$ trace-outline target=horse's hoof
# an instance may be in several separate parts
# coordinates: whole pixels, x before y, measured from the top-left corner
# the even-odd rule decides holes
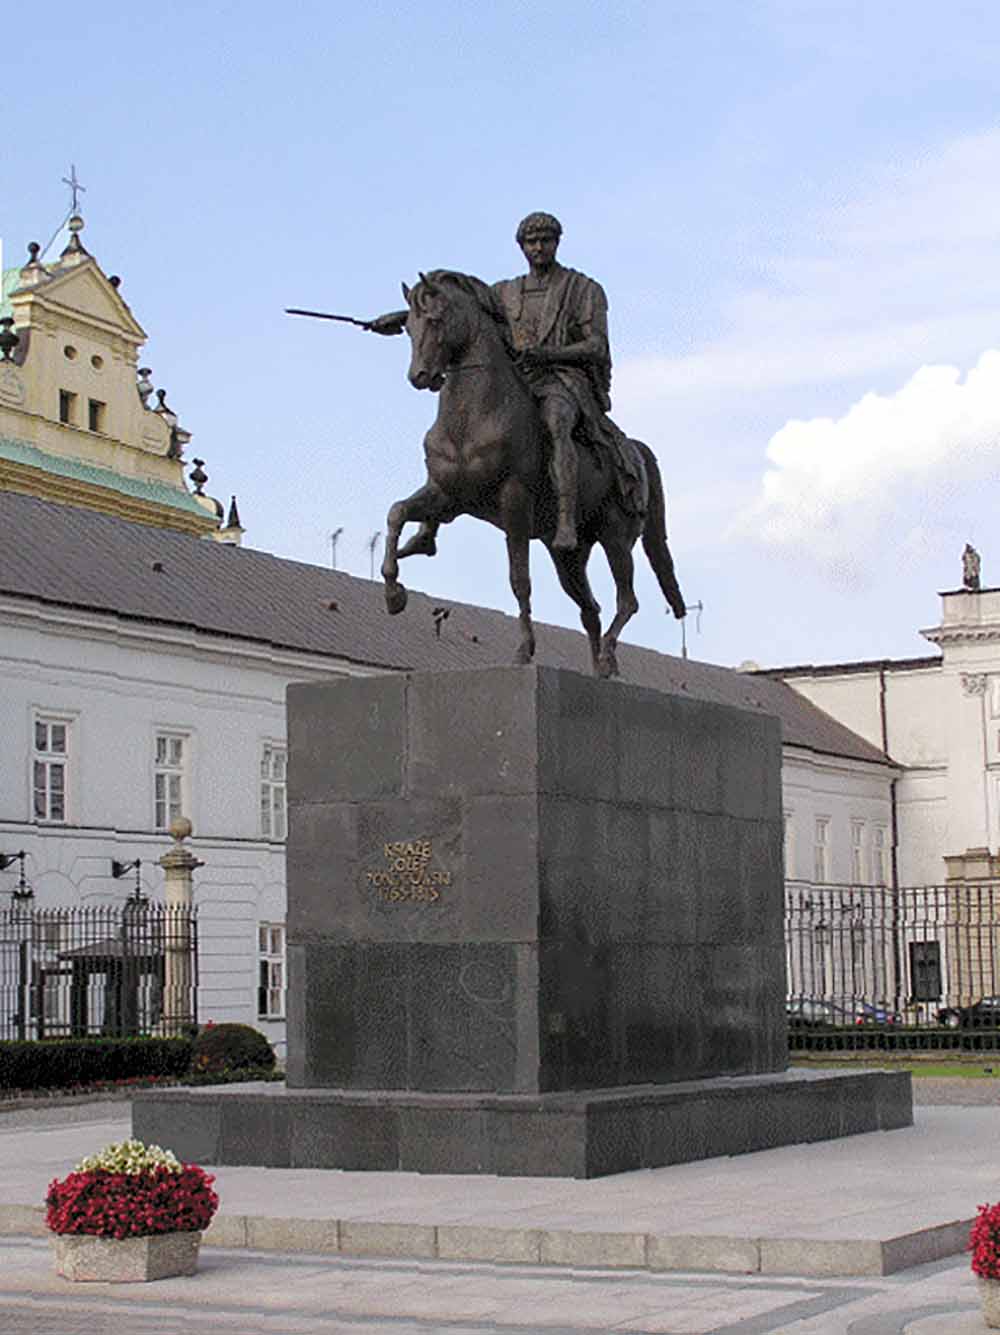
[[[401,613],[406,607],[408,599],[407,590],[402,584],[386,584],[385,593],[386,606],[389,614],[394,615]]]
[[[534,646],[530,646],[520,645],[515,654],[514,663],[517,666],[526,666],[530,664],[534,657]]]

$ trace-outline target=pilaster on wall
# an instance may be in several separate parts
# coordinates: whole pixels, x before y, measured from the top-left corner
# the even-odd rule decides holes
[[[945,848],[955,851],[944,855],[946,880],[986,879],[1000,872],[1000,861],[989,852],[1000,844],[1000,599],[1000,589],[943,591],[941,625],[922,631],[923,635],[942,649],[942,674],[951,683],[947,696],[947,830]]]

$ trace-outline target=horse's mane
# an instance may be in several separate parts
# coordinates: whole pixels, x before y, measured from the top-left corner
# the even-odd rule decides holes
[[[492,288],[477,277],[456,271],[436,270],[425,275],[425,279],[432,283],[439,283],[454,287],[473,299],[481,311],[493,321],[507,355],[513,360],[516,355],[511,330],[504,307]]]

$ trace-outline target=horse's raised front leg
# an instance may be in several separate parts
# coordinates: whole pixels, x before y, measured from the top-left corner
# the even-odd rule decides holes
[[[407,522],[415,521],[424,526],[433,524],[433,532],[447,512],[447,503],[443,494],[435,484],[430,481],[406,499],[394,503],[388,513],[386,525],[386,540],[381,572],[385,586],[386,606],[391,615],[404,611],[407,601],[407,591],[398,579],[400,556],[409,552],[399,550],[399,538],[402,528]]]
[[[413,555],[435,556],[437,552],[436,537],[439,526],[438,523],[425,522],[421,524],[416,534],[398,549],[398,559],[402,560]]]
[[[586,568],[592,548],[591,543],[582,543],[570,551],[548,547],[561,587],[580,609],[581,622],[588,637],[594,670],[598,671],[600,648],[600,607],[595,598],[587,577]]]
[[[515,657],[515,663],[519,665],[530,663],[535,654],[535,639],[531,613],[531,590],[529,548],[533,517],[533,498],[524,484],[517,479],[509,478],[502,488],[500,496],[500,515],[507,542],[510,584],[518,604],[521,638]]]
[[[625,533],[600,539],[616,584],[617,601],[616,614],[602,638],[597,666],[598,675],[605,678],[619,675],[616,653],[617,644],[621,631],[638,609],[638,603],[633,588],[634,566],[631,548],[634,537],[631,542]]]

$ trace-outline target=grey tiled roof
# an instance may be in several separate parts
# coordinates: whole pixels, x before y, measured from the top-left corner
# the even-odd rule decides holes
[[[457,669],[512,663],[519,635],[516,619],[503,613],[411,592],[407,611],[394,618],[385,612],[381,584],[343,573],[0,490],[0,594],[185,628],[386,669]],[[618,652],[623,679],[662,690],[778,715],[785,743],[823,753],[866,761],[885,762],[884,754],[779,681],[623,644]],[[537,626],[539,662],[589,672],[589,651],[582,633],[548,625]],[[436,634],[434,608],[449,610]]]

